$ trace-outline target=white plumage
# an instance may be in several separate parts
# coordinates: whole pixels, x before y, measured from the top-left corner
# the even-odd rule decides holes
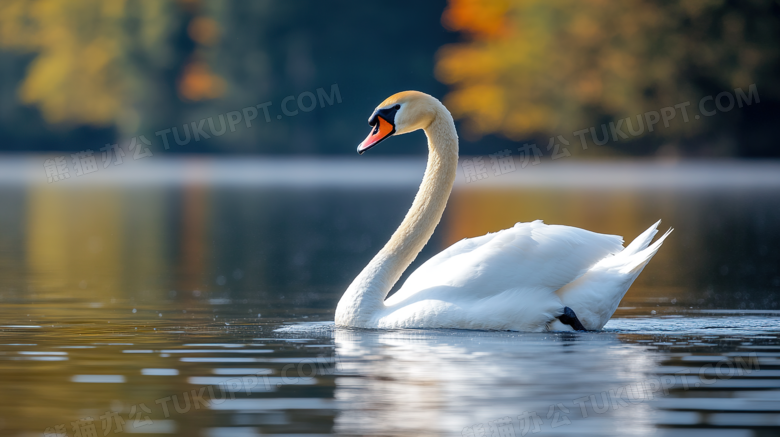
[[[656,231],[657,223],[640,236],[624,250],[620,236],[600,234],[568,226],[547,225],[538,220],[530,223],[517,223],[514,227],[480,237],[462,240],[429,260],[412,273],[400,289],[385,301],[385,307],[376,313],[372,321],[377,328],[431,328],[454,327],[466,329],[484,329],[530,331],[546,330],[551,319],[556,323],[551,328],[557,330],[573,329],[557,321],[563,307],[568,306],[573,309],[584,326],[591,330],[601,329],[615,310],[628,288],[661,244],[663,237],[651,247],[647,247]]]
[[[398,292],[385,300],[388,293],[431,236],[441,217],[454,182],[458,159],[458,141],[452,117],[443,105],[431,96],[416,92],[403,92],[390,97],[377,108],[369,122],[374,127],[366,140],[357,148],[360,154],[392,135],[423,129],[428,137],[429,160],[420,188],[408,213],[389,241],[354,280],[339,302],[335,317],[337,325],[370,328],[451,328],[529,331],[572,330],[571,316],[567,315],[568,325],[559,320],[567,306],[573,310],[583,327],[589,330],[602,329],[635,279],[659,248],[671,230],[652,244],[659,222],[649,228],[624,249],[622,237],[596,233],[573,227],[545,224],[540,221],[517,223],[514,227],[480,237],[462,240],[430,259],[411,274]]]

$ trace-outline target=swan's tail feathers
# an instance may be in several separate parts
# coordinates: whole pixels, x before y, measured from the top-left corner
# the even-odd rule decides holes
[[[628,258],[621,269],[621,273],[629,274],[633,273],[638,274],[657,252],[667,237],[673,230],[671,227],[669,230],[653,243],[648,245],[642,240],[642,245],[640,250],[633,253],[624,253]],[[648,242],[657,231],[655,228],[660,221],[635,239],[623,252],[628,252],[633,248],[634,244],[641,240],[646,234],[650,235]]]
[[[657,228],[661,221],[659,220],[645,231],[633,240],[621,253],[622,256],[630,256],[638,253],[649,246],[652,240],[657,233],[658,232]]]
[[[563,287],[556,292],[561,299],[563,305],[571,308],[575,311],[583,326],[590,330],[602,329],[617,308],[624,295],[643,269],[658,251],[665,240],[673,230],[671,229],[655,241],[651,243],[653,237],[657,232],[658,222],[640,235],[622,251],[612,256],[605,257],[581,277]]]

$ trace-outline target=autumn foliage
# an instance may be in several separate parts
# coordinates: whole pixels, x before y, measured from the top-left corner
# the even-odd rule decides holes
[[[747,86],[760,78],[762,68],[777,60],[778,52],[773,37],[776,18],[762,12],[762,2],[753,2],[749,8],[743,3],[739,9],[722,1],[655,2],[642,0],[609,1],[603,0],[451,0],[441,19],[445,28],[463,33],[465,42],[442,47],[437,54],[436,76],[452,88],[445,101],[455,117],[463,119],[471,135],[499,133],[511,139],[523,139],[535,134],[549,135],[566,134],[612,119],[618,119],[701,97],[707,87],[724,90]],[[687,136],[706,125],[685,126]],[[680,134],[678,126],[666,132]]]

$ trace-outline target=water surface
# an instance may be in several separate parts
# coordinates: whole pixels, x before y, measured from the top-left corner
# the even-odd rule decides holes
[[[536,219],[633,237],[659,219],[676,230],[628,293],[604,332],[581,334],[417,330],[377,331],[334,328],[332,312],[341,293],[399,223],[412,200],[423,162],[259,161],[233,162],[171,161],[47,185],[38,168],[24,160],[4,165],[0,199],[0,355],[0,434],[9,436],[62,435],[119,434],[231,436],[280,435],[571,435],[770,436],[780,431],[780,293],[779,168],[738,164],[552,165],[467,185],[460,179],[441,225],[416,264],[457,240]]]

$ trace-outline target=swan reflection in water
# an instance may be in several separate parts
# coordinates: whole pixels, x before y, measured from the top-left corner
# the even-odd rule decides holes
[[[335,396],[340,405],[335,431],[346,434],[461,435],[523,435],[539,429],[540,434],[646,435],[654,433],[652,405],[630,388],[643,387],[659,358],[645,346],[622,342],[616,334],[607,332],[585,336],[568,333],[533,333],[445,330],[407,330],[379,331],[336,328],[334,334],[338,361]],[[609,394],[615,395],[635,401],[617,402]],[[506,427],[513,427],[516,434],[511,434]]]

